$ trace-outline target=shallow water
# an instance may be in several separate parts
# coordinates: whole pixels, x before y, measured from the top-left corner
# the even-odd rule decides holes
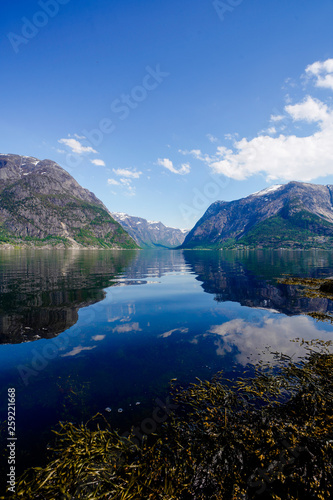
[[[148,251],[20,251],[0,252],[0,397],[1,423],[7,418],[7,391],[10,386],[16,388],[18,474],[29,464],[42,464],[45,457],[46,444],[50,439],[50,430],[60,419],[80,423],[100,411],[113,426],[124,431],[134,425],[140,426],[146,417],[150,417],[158,401],[165,401],[170,379],[175,378],[184,385],[197,378],[208,379],[221,369],[230,377],[242,373],[249,362],[271,359],[270,350],[297,356],[300,352],[298,345],[289,341],[295,337],[333,339],[333,327],[330,323],[315,322],[306,312],[333,312],[332,302],[325,299],[303,297],[300,287],[278,284],[277,278],[287,276],[324,277],[333,275],[333,253],[317,251],[300,252],[282,251],[215,252],[211,251]],[[2,438],[5,443],[7,429],[3,426]]]

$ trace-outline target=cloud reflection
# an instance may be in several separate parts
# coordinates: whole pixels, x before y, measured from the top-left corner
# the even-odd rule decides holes
[[[86,347],[81,346],[77,346],[67,353],[62,355],[62,357],[75,356],[79,354],[83,351],[89,351],[96,348],[98,346]]]
[[[92,340],[97,341],[101,341],[105,339],[106,335],[96,335],[92,337]]]
[[[186,333],[188,333],[189,329],[190,328],[181,327],[183,328],[179,328],[173,329],[164,333],[159,335],[159,337],[166,338],[170,336],[175,332]]]
[[[112,329],[113,332],[118,333],[126,333],[134,331],[141,331],[143,330],[139,327],[139,323],[138,322],[134,322],[132,323],[121,325],[119,325]]]
[[[216,339],[215,344],[217,347],[216,351],[218,355],[223,356],[236,348],[238,352],[236,355],[236,361],[244,366],[250,362],[254,363],[260,360],[264,361],[273,361],[270,352],[275,351],[280,352],[287,355],[296,357],[304,355],[305,351],[299,344],[291,341],[297,337],[303,338],[306,340],[310,340],[318,338],[326,340],[333,339],[332,332],[327,332],[319,328],[311,318],[304,316],[287,317],[278,315],[279,316],[264,316],[260,322],[254,323],[241,319],[234,319],[220,325],[216,325],[212,326],[205,335],[209,334],[218,335],[222,339]]]

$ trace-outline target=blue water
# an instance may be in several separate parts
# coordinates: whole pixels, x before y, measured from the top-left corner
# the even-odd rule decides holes
[[[250,362],[272,359],[269,351],[277,351],[296,356],[302,354],[301,348],[290,339],[296,338],[333,340],[333,326],[329,323],[317,322],[305,314],[312,311],[333,312],[332,302],[326,299],[304,297],[299,287],[280,284],[276,280],[287,275],[321,277],[333,275],[333,255],[327,252],[255,251],[250,252],[170,251],[29,251],[0,252],[0,343],[1,423],[6,419],[6,401],[8,387],[16,387],[17,424],[19,472],[29,464],[43,464],[46,445],[52,438],[50,431],[60,419],[81,423],[100,411],[112,426],[124,431],[150,415],[157,399],[166,400],[170,379],[177,378],[182,385],[197,379],[209,379],[220,369],[229,377],[242,373]]]

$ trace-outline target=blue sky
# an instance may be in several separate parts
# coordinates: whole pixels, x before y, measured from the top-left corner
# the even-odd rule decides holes
[[[162,222],[173,227],[191,228],[213,201],[237,199],[274,184],[296,180],[321,183],[333,183],[333,1],[285,0],[171,0],[167,2],[128,0],[18,0],[1,4],[2,34],[0,40],[1,78],[0,151],[51,159],[58,162],[85,187],[93,191],[111,211],[123,212]]]

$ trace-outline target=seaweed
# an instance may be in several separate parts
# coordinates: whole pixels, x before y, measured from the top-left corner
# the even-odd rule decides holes
[[[326,278],[301,278],[290,277],[284,278],[277,279],[278,283],[296,286],[301,286],[303,290],[302,289],[302,294],[307,297],[312,298],[322,298],[333,299],[333,294],[324,290],[323,289],[323,285],[333,281]]]
[[[225,379],[222,373],[218,373],[209,381],[198,380],[184,388],[172,381],[170,392],[176,408],[155,433],[138,441],[132,433],[126,438],[110,427],[99,413],[84,425],[77,426],[70,422],[61,423],[55,433],[55,442],[50,451],[50,460],[46,467],[29,469],[18,481],[14,499],[59,500],[101,499],[128,500],[143,499],[212,500],[225,499],[244,500],[256,498],[282,500],[332,499],[333,483],[332,461],[333,455],[333,391],[331,342],[297,340],[306,350],[306,354],[296,362],[291,358],[280,353],[272,353],[279,365],[277,372],[274,363],[260,363],[252,367],[255,375],[234,380]]]

